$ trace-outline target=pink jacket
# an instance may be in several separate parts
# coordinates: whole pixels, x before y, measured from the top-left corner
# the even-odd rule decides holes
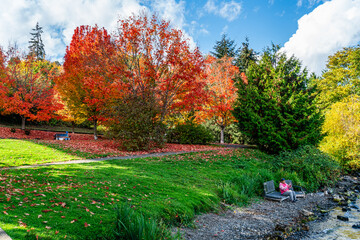
[[[282,184],[284,183],[280,183],[279,186],[281,194],[282,194],[287,191],[290,190],[289,185],[285,184],[287,183]]]

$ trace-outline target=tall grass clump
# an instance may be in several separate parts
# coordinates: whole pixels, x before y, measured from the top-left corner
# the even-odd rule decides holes
[[[163,223],[157,223],[156,220],[147,217],[141,214],[137,214],[127,203],[123,205],[115,208],[116,214],[116,218],[115,227],[113,231],[113,236],[107,239],[141,240],[168,239],[175,239],[175,237],[172,237],[170,232]]]

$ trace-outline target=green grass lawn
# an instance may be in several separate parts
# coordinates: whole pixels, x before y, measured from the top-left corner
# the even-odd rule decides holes
[[[205,153],[196,153],[156,158],[125,160],[116,160],[85,164],[55,166],[33,169],[3,170],[0,175],[1,179],[0,206],[3,210],[0,214],[0,226],[14,239],[24,239],[29,230],[34,236],[47,237],[51,239],[63,239],[66,234],[67,239],[93,239],[112,228],[115,216],[114,207],[125,202],[130,203],[136,211],[141,212],[156,219],[163,219],[167,223],[178,225],[190,223],[196,213],[216,209],[222,198],[220,185],[245,170],[237,166],[246,159],[253,159],[255,163],[248,166],[251,168],[261,162],[248,156],[252,150],[224,151],[227,153],[219,155],[211,152]]]
[[[0,139],[0,168],[3,167],[16,166],[37,164],[44,163],[74,160],[81,158],[74,154],[70,154],[60,149],[56,149],[48,146],[37,144],[31,141],[10,139]]]
[[[156,220],[162,220],[166,223],[178,226],[190,224],[195,214],[217,209],[221,200],[229,204],[246,205],[250,199],[262,196],[262,183],[271,179],[277,180],[283,177],[293,180],[295,184],[314,182],[312,175],[307,173],[302,175],[297,165],[293,170],[286,168],[301,161],[278,160],[257,150],[244,149],[224,150],[152,158],[125,160],[115,160],[84,164],[61,165],[31,169],[0,170],[0,226],[14,239],[102,239],[107,234],[112,234],[116,216],[115,207],[125,204],[130,204],[134,211]],[[3,165],[10,164],[20,165],[32,162],[43,161],[50,156],[67,159],[74,157],[63,152],[31,142],[15,140],[0,140],[4,144],[0,145],[2,157],[1,161]],[[321,165],[317,166],[305,162],[311,173],[329,172]],[[302,153],[294,156],[314,156],[311,151],[308,155]],[[336,175],[330,172],[324,179]],[[38,157],[44,152],[48,153],[42,157]],[[27,147],[18,148],[22,144]],[[307,182],[301,182],[308,177]]]

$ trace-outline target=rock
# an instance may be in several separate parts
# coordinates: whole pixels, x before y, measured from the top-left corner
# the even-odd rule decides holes
[[[309,226],[304,224],[303,226],[302,224],[302,230],[305,231],[309,231]]]
[[[343,207],[342,210],[344,212],[351,211],[351,209],[347,207]]]
[[[333,201],[338,202],[340,202],[342,199],[339,195],[335,194],[333,196]]]
[[[275,227],[275,231],[282,232],[286,232],[287,225],[283,224],[277,224]]]
[[[314,213],[304,209],[302,209],[301,212],[302,215],[308,217],[314,215]]]
[[[337,218],[338,219],[342,221],[349,221],[349,218],[347,217],[338,215]]]
[[[352,227],[352,228],[359,229],[360,229],[360,223],[356,224],[355,223]]]
[[[266,236],[265,239],[272,240],[282,240],[285,238],[282,236],[282,232],[276,231]]]

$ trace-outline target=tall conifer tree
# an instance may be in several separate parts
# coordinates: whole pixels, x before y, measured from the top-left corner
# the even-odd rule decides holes
[[[219,59],[225,56],[234,58],[236,55],[236,45],[234,41],[234,40],[229,39],[226,34],[223,34],[221,40],[216,42],[215,46],[214,47],[214,52],[211,52],[212,55]]]
[[[249,39],[247,36],[245,39],[245,42],[242,43],[242,48],[241,46],[238,50],[238,54],[236,60],[236,64],[235,64],[239,69],[240,72],[246,72],[246,70],[249,66],[251,62],[256,62],[257,58],[257,54],[253,49],[249,47]]]
[[[35,28],[31,30],[34,31],[30,33],[32,36],[30,42],[29,40],[30,47],[29,45],[30,53],[35,55],[38,60],[40,59],[44,59],[45,57],[45,52],[44,45],[41,38],[41,34],[43,33],[42,29],[43,28],[39,26],[39,23],[37,23]]]

